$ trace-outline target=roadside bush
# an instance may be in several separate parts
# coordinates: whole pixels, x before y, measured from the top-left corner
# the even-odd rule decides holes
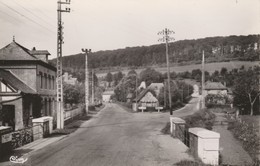
[[[258,153],[259,155],[260,145],[260,138],[257,134],[257,128],[252,125],[249,125],[248,123],[235,120],[236,121],[233,121],[229,122],[228,128],[233,134],[235,138],[239,140],[242,144],[244,149],[248,152],[251,157],[253,158],[254,162],[260,164],[260,162],[257,157]]]
[[[195,113],[195,114],[184,117],[185,120],[187,125],[189,128],[194,127],[200,127],[205,128],[209,130],[212,130],[212,128],[214,124],[215,119],[215,115],[210,111],[205,109],[201,110],[200,111]]]
[[[230,107],[230,105],[233,101],[232,97],[228,95],[214,94],[208,94],[205,99],[205,103],[207,108],[212,108],[217,107],[226,108]]]
[[[210,166],[210,165],[202,163],[201,161],[193,161],[187,160],[183,160],[175,164],[177,166]]]

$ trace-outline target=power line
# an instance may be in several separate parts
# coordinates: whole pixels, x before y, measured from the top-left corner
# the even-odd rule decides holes
[[[6,4],[0,1],[0,3],[8,8],[17,14],[27,19],[35,24],[36,24],[41,27],[52,33],[56,33],[55,32],[42,25],[30,18],[24,15],[18,11],[14,9]]]
[[[13,16],[9,14],[8,13],[1,10],[0,11],[0,12],[4,13],[6,15],[19,22],[23,22]],[[9,20],[8,19],[8,21],[9,21]]]
[[[36,14],[32,12],[28,9],[24,7],[20,4],[15,1],[12,1],[22,8],[34,16],[46,23],[51,26],[55,28],[55,26],[49,23],[42,18],[37,15]]]

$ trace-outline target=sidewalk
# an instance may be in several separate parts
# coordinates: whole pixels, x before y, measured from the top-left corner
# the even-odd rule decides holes
[[[97,111],[89,111],[89,115],[87,116],[83,116],[79,118],[74,120],[70,123],[65,126],[66,129],[67,127],[67,130],[71,130],[69,133],[65,134],[60,134],[54,133],[48,137],[46,138],[42,138],[25,145],[16,149],[9,155],[0,160],[0,165],[3,166],[10,166],[17,165],[10,162],[9,159],[12,156],[20,158],[28,158],[28,156],[32,153],[45,147],[55,142],[62,141],[60,140],[64,139],[70,135],[70,134],[75,133],[75,132],[81,125],[83,123],[90,120],[93,116],[98,116],[96,115],[100,112],[99,108]]]
[[[220,133],[220,149],[221,149],[220,153],[222,157],[222,164],[231,165],[244,165],[248,164],[252,162],[252,160],[248,153],[242,148],[242,146],[239,141],[234,138],[232,133],[227,129],[227,125],[228,125],[227,121],[223,114],[219,113],[215,113],[216,117],[216,120],[214,121],[218,122],[213,126],[213,131]]]

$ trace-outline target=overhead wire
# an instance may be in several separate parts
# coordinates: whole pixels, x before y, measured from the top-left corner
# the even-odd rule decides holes
[[[52,33],[56,33],[55,32],[44,26],[30,18],[25,15],[14,9],[8,5],[1,1],[0,2],[1,4],[5,6],[9,9],[16,13],[17,14],[25,18],[35,24],[43,28]]]
[[[55,28],[56,27],[45,20],[34,13],[20,4],[18,3],[14,0],[11,2],[13,2],[22,8],[26,11],[30,13],[31,14],[44,22],[49,25]]]
[[[21,23],[23,21],[21,21],[15,17],[11,15],[6,12],[5,12],[2,10],[0,10],[0,12],[8,16],[14,20],[16,20],[16,21]],[[9,22],[11,21],[9,20],[8,20]]]

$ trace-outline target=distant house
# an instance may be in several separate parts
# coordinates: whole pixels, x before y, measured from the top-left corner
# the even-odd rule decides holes
[[[142,81],[139,87],[137,88],[140,89],[146,89],[146,85],[145,81]]]
[[[156,97],[159,95],[160,91],[164,86],[164,84],[162,83],[151,83],[148,88],[152,90],[156,93]]]
[[[128,93],[127,97],[126,98],[128,103],[132,102],[133,97],[133,93]]]
[[[111,101],[111,96],[114,95],[114,91],[105,91],[102,95],[102,100],[103,102],[107,102]]]
[[[151,89],[148,88],[144,90],[133,100],[133,105],[132,105],[133,110],[137,111],[136,110],[136,108],[141,107],[139,106],[146,107],[155,107],[159,106],[159,102],[155,95],[153,93]]]
[[[220,82],[209,82],[209,81],[205,83],[205,95],[212,94],[216,94],[227,95],[228,90],[229,89]]]
[[[72,75],[70,74],[67,73],[69,72],[65,72],[63,76],[63,81],[68,84],[72,85],[76,85],[78,81],[77,82],[77,78],[72,77]]]

